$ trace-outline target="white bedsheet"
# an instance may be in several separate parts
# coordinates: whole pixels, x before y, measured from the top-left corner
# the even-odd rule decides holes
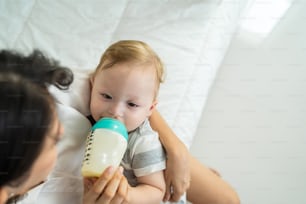
[[[165,64],[167,71],[166,82],[161,86],[158,109],[183,142],[189,147],[192,143],[193,137],[212,83],[233,35],[240,16],[248,0],[235,1],[231,0],[179,0],[175,1],[155,0],[118,0],[114,1],[100,0],[92,0],[88,1],[78,0],[73,1],[67,0],[20,0],[16,1],[2,0],[0,4],[0,48],[16,49],[28,54],[35,48],[39,48],[51,57],[60,61],[62,65],[72,68],[76,75],[76,79],[71,88],[66,92],[60,92],[51,87],[51,90],[60,102],[68,106],[61,106],[60,115],[71,116],[70,120],[63,120],[66,130],[64,140],[72,141],[77,137],[83,137],[89,126],[84,127],[83,131],[71,134],[71,130],[82,126],[78,126],[84,119],[75,119],[74,111],[79,111],[83,114],[87,114],[88,90],[86,79],[88,73],[95,68],[103,51],[113,42],[123,39],[134,39],[146,41],[159,55]],[[63,184],[62,189],[67,188],[78,173],[69,171],[63,163],[68,162],[73,163],[72,168],[77,168],[82,158],[70,158],[80,145],[76,142],[74,146],[63,145],[60,150],[60,159],[56,168],[60,168],[61,179],[56,181]],[[50,192],[55,191],[63,192],[57,187],[49,188],[44,186]],[[64,174],[68,172],[74,178],[68,178]],[[70,189],[77,195],[80,190]],[[68,202],[57,200],[57,204]]]
[[[5,0],[0,2],[0,48],[18,49],[28,54],[34,48],[39,48],[55,59],[59,60],[61,64],[77,70],[93,70],[97,64],[102,53],[112,42],[122,39],[136,39],[145,41],[153,47],[165,63],[167,71],[166,83],[161,87],[160,95],[159,110],[187,146],[190,146],[213,79],[226,51],[246,1],[216,0],[165,1],[161,0],[148,1],[134,0],[119,0],[115,1],[99,0],[83,1],[53,0],[55,1],[43,0],[38,1],[32,0],[23,0],[13,1]],[[74,100],[70,100],[72,106],[81,107]]]

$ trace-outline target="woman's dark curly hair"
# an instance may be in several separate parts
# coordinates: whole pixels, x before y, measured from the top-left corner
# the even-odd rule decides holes
[[[68,68],[60,66],[58,62],[52,59],[47,58],[42,52],[38,50],[34,50],[30,55],[26,56],[22,54],[12,50],[0,50],[0,72],[2,73],[6,72],[15,73],[27,78],[37,84],[44,86],[51,84],[55,85],[57,87],[62,90],[67,89],[73,80],[73,75],[72,71]]]

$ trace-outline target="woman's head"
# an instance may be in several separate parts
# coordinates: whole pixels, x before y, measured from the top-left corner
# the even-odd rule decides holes
[[[8,196],[22,194],[45,179],[55,163],[57,154],[55,145],[63,131],[56,112],[55,100],[48,91],[47,86],[53,84],[58,87],[64,89],[70,85],[73,78],[70,70],[52,64],[50,60],[43,56],[41,52],[37,51],[28,56],[24,56],[20,54],[9,51],[0,51],[0,94],[1,98],[0,103],[0,204],[4,203]],[[39,60],[36,59],[39,55]]]
[[[18,194],[23,193],[33,185],[44,180],[54,164],[56,157],[56,153],[50,145],[47,139],[49,137],[58,138],[63,130],[55,130],[55,127],[60,128],[55,109],[55,104],[54,100],[47,90],[15,74],[0,74],[0,93],[1,97],[0,104],[0,179],[0,187],[6,187],[11,193]],[[48,160],[48,165],[44,165],[44,169],[40,169],[33,178],[32,173],[35,162],[43,152],[47,152],[45,148],[49,148],[50,152],[48,152],[49,158],[44,158]]]

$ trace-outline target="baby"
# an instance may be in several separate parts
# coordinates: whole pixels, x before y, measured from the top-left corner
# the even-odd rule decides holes
[[[109,117],[114,118],[122,122],[126,127],[129,133],[128,146],[121,163],[124,169],[124,173],[129,183],[127,198],[128,203],[160,203],[164,197],[165,189],[165,181],[163,171],[165,168],[165,153],[158,137],[157,133],[153,131],[149,124],[148,119],[157,103],[157,97],[160,83],[163,81],[164,68],[160,59],[152,49],[144,42],[131,40],[126,40],[114,43],[106,50],[101,59],[99,64],[91,77],[91,85],[92,85],[90,106],[91,116],[87,117],[94,123],[104,117]]]

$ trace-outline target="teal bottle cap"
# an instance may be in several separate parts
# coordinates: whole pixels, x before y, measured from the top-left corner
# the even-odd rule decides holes
[[[105,117],[96,122],[92,128],[91,129],[93,132],[96,129],[102,128],[111,130],[116,132],[122,135],[127,141],[128,139],[128,135],[127,130],[124,124],[118,120],[111,118]]]

